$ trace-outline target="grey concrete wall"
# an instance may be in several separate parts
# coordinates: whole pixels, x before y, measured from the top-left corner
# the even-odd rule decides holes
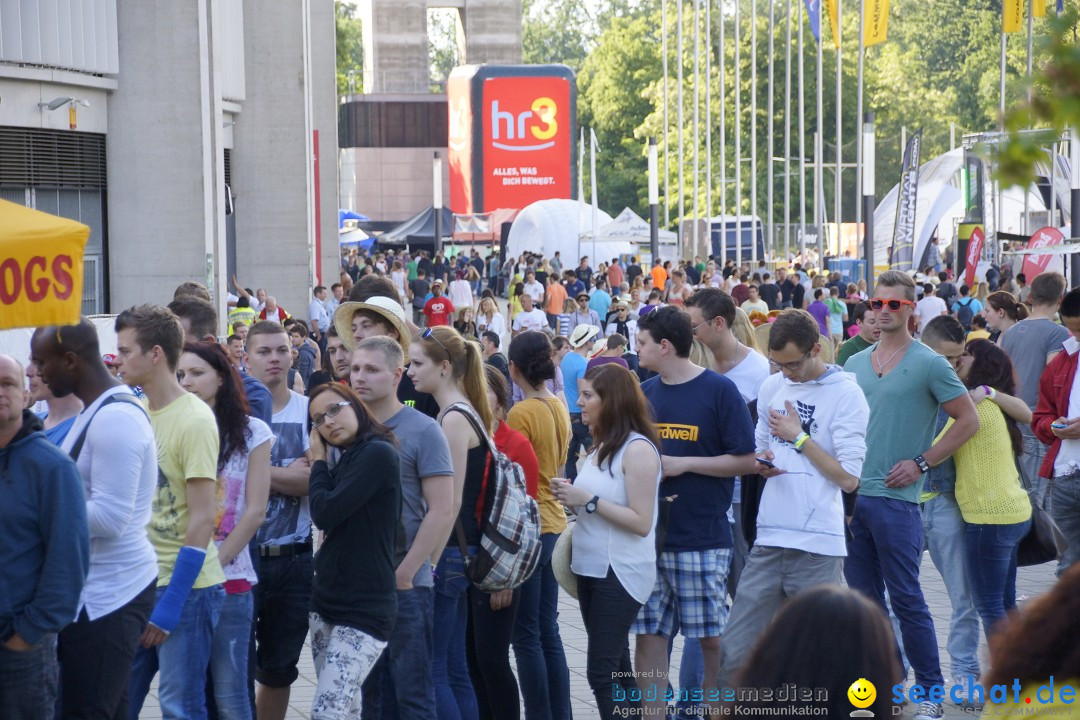
[[[428,43],[427,26],[427,0],[362,0],[359,5],[363,29],[364,51],[364,93],[427,93],[429,89]]]
[[[449,206],[449,164],[446,158],[446,148],[346,148],[340,152],[341,190],[341,207],[349,207],[350,198],[355,209],[377,221],[403,221],[432,204],[433,152],[439,150],[443,158],[443,206]]]
[[[460,12],[464,31],[465,54],[461,64],[519,64],[522,60],[522,0],[465,0],[465,7]]]
[[[109,99],[107,157],[109,245],[112,309],[117,311],[139,302],[168,302],[179,281],[206,278],[205,238],[208,212],[205,183],[214,181],[204,173],[204,93],[200,61],[208,42],[200,30],[198,2],[166,3],[118,0],[119,84]],[[147,32],[148,28],[169,28],[170,32]]]
[[[320,199],[318,219],[321,224],[321,240],[322,252],[317,272],[322,283],[328,287],[338,280],[340,263],[337,240],[338,180],[337,154],[338,156],[336,65],[334,5],[333,0],[312,0],[310,13],[312,90],[311,96],[314,127],[319,130],[320,186]]]

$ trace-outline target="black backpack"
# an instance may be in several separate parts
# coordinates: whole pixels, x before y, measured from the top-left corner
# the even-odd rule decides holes
[[[957,313],[957,318],[965,331],[971,330],[971,325],[974,315],[974,313],[971,307],[973,300],[969,297],[961,299],[958,303],[959,307]],[[966,304],[963,300],[967,300]]]

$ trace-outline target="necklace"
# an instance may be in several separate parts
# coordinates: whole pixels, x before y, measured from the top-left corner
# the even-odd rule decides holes
[[[884,363],[880,365],[878,370],[876,370],[876,374],[879,379],[883,377],[883,374],[886,368],[896,356],[896,355],[905,350],[913,342],[910,340],[906,344],[893,353]]]

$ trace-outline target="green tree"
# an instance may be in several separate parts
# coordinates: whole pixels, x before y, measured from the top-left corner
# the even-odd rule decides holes
[[[353,71],[355,80],[355,92],[363,92],[363,61],[364,57],[361,19],[356,16],[356,8],[351,4],[335,0],[336,48],[336,67],[337,91],[339,95],[346,94],[349,90],[349,72]]]

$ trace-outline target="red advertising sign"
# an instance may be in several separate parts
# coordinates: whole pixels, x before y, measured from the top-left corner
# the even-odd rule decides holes
[[[982,255],[984,240],[984,234],[982,229],[977,227],[972,232],[968,245],[965,266],[965,275],[964,284],[973,287],[977,265]]]
[[[1059,230],[1052,227],[1045,227],[1032,234],[1026,249],[1046,248],[1062,244],[1064,240],[1064,234]],[[1052,257],[1051,253],[1025,256],[1021,272],[1026,276],[1028,284],[1037,275],[1045,271]]]
[[[484,79],[483,88],[483,198],[485,210],[500,208],[522,208],[538,200],[572,197],[570,161],[573,107],[571,103],[570,82],[563,77],[536,77],[530,78],[496,77]]]
[[[467,76],[452,73],[447,82],[449,132],[448,137],[448,155],[450,178],[450,206],[453,212],[463,214],[474,212],[473,203],[472,183],[473,119],[470,99],[471,79]]]

